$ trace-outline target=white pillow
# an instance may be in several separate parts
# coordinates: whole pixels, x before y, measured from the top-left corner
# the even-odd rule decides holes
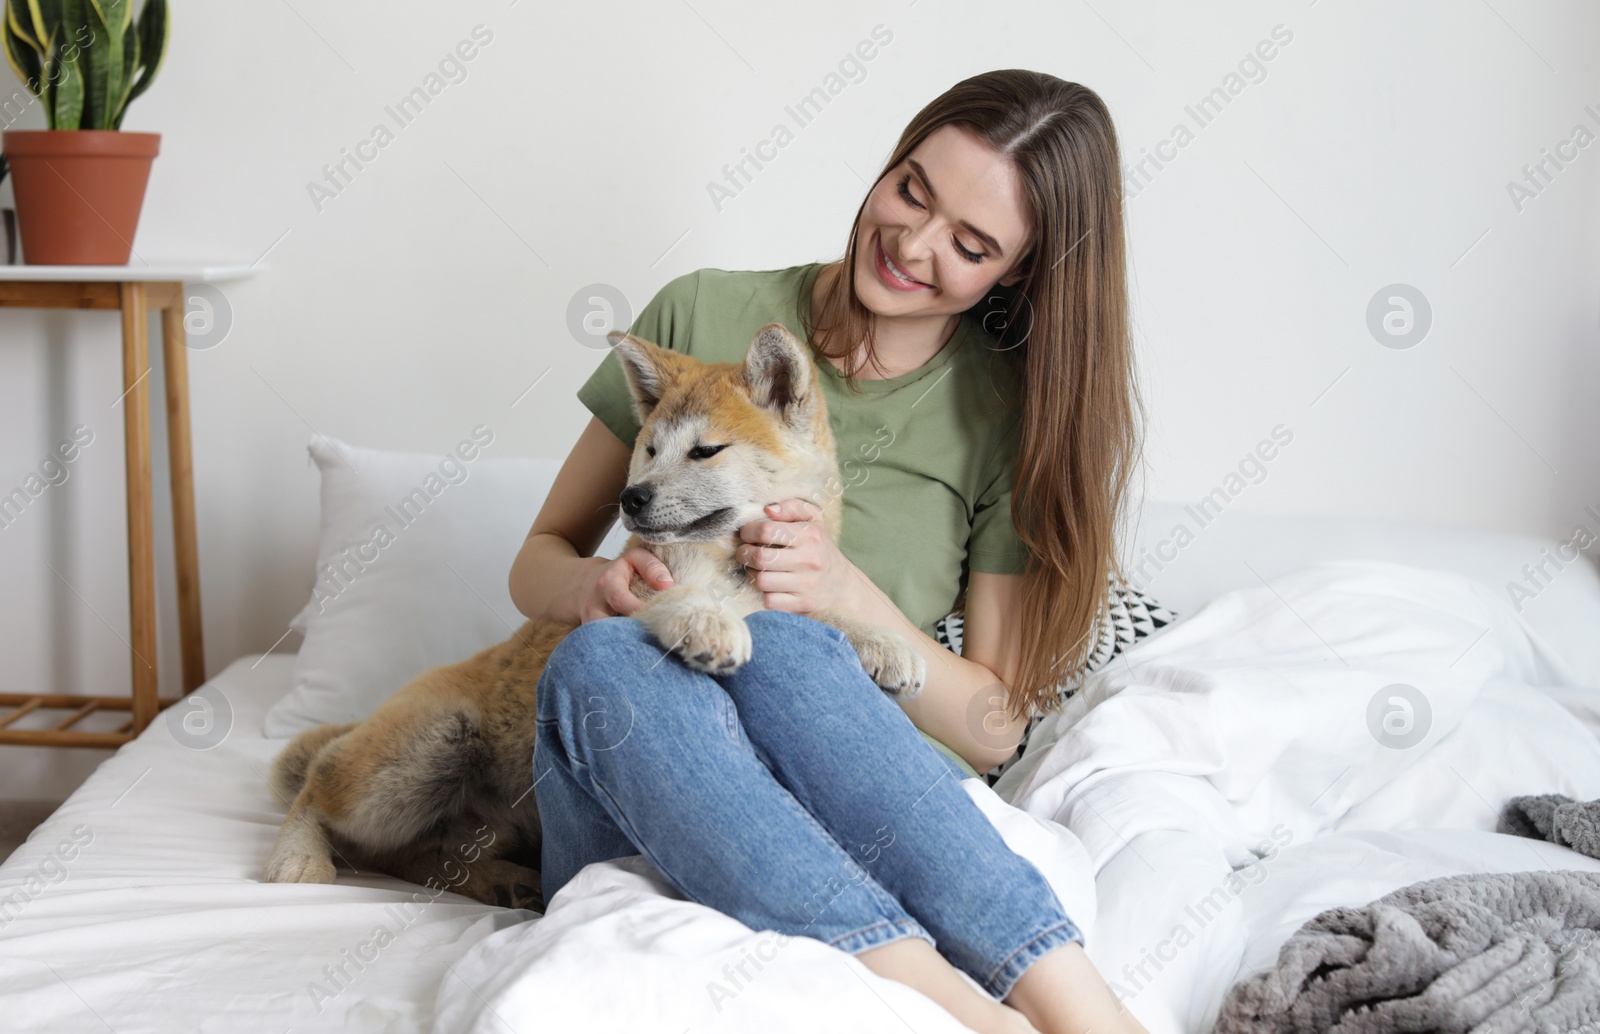
[[[305,637],[296,659],[290,692],[267,712],[264,729],[270,737],[288,737],[320,724],[353,722],[364,717],[418,673],[438,665],[456,662],[509,637],[525,620],[508,597],[510,567],[560,468],[559,459],[492,458],[494,432],[481,424],[446,453],[433,455],[366,449],[316,435],[307,447],[321,474],[321,527],[312,597],[290,624]],[[614,556],[627,534],[618,523],[599,549],[600,555]]]

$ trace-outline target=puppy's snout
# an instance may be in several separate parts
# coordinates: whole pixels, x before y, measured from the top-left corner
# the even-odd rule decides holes
[[[653,489],[648,484],[638,484],[627,487],[622,493],[620,499],[622,508],[629,516],[636,516],[648,506],[654,497]]]

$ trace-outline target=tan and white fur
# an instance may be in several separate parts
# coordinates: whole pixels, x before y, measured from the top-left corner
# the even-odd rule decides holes
[[[530,619],[511,638],[464,661],[424,671],[358,724],[321,726],[298,736],[273,763],[273,786],[290,805],[265,871],[268,882],[333,882],[335,854],[353,867],[366,867],[503,906],[542,908],[537,873],[541,837],[530,766],[535,736],[536,684],[550,653],[574,624]],[[636,575],[630,588],[645,604],[634,614],[661,645],[690,667],[714,675],[731,673],[751,657],[752,641],[744,618],[764,605],[735,554],[741,525],[764,518],[764,505],[794,496],[814,501],[835,540],[841,527],[842,493],[833,435],[809,349],[777,322],[758,332],[743,363],[705,363],[620,332],[611,334],[641,424],[621,501],[628,548],[644,545],[665,563],[675,583],[659,593]],[[845,632],[866,671],[884,689],[907,698],[921,691],[926,662],[904,637],[841,613],[814,611],[809,614]]]

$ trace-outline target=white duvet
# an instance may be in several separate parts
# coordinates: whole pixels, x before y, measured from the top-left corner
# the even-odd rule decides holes
[[[1600,796],[1600,689],[1584,687],[1493,592],[1459,575],[1386,563],[1342,562],[1318,565],[1259,588],[1229,593],[1138,646],[1088,681],[1079,697],[1036,729],[1028,754],[996,788],[1015,808],[975,779],[964,784],[1013,847],[1040,867],[1086,935],[1089,955],[1152,1034],[1206,1031],[1233,981],[1273,963],[1278,948],[1298,926],[1326,907],[1365,902],[1406,884],[1454,872],[1600,867],[1600,863],[1567,849],[1492,833],[1500,807],[1509,796],[1557,791],[1586,801]],[[906,1025],[925,1033],[964,1030],[922,995],[874,976],[847,954],[805,938],[786,942],[678,897],[644,861],[634,858],[589,867],[554,899],[545,918],[484,935],[454,962],[437,995],[437,1029],[454,1032],[559,1029],[594,1031],[877,1031]]]

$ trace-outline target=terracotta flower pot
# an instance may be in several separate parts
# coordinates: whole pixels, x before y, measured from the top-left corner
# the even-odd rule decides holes
[[[23,256],[28,265],[123,265],[129,260],[152,162],[159,150],[160,134],[111,130],[4,131],[2,147],[11,167]]]

